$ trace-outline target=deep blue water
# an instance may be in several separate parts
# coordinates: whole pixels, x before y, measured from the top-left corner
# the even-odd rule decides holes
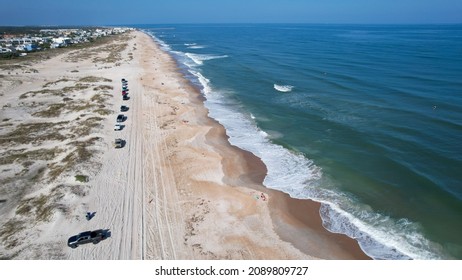
[[[335,232],[341,232],[357,239],[366,253],[377,259],[415,258],[420,259],[462,259],[462,25],[437,26],[292,25],[197,25],[141,26],[174,56],[186,77],[201,89],[211,116],[224,125],[232,143],[259,156],[269,168],[264,183],[267,187],[282,190],[294,197],[314,199],[323,203],[321,213],[326,228]]]

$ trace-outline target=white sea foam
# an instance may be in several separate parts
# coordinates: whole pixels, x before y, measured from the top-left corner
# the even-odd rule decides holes
[[[169,52],[173,51],[172,50],[171,48],[167,43],[160,39],[156,36],[153,36],[155,35],[151,33],[147,33],[150,34],[152,38],[153,38],[155,42],[159,44],[162,50]]]
[[[285,92],[291,92],[293,90],[294,86],[288,85],[282,85],[274,84],[274,89],[278,90],[276,91]]]
[[[202,49],[206,47],[202,45],[198,45],[197,43],[186,43],[183,45],[187,46],[188,49]]]
[[[190,53],[186,53],[184,54],[198,65],[203,65],[204,61],[206,61],[216,59],[226,58],[229,56],[225,55],[216,55],[200,54]]]
[[[271,136],[257,127],[255,116],[240,110],[239,103],[227,97],[227,93],[221,90],[214,89],[210,80],[203,76],[196,67],[208,59],[200,58],[182,53],[176,53],[177,57],[183,58],[182,63],[193,62],[193,57],[198,61],[189,64],[189,72],[198,80],[194,81],[202,86],[202,91],[206,99],[205,104],[209,111],[210,116],[223,124],[227,131],[231,143],[260,157],[267,167],[268,173],[264,181],[265,186],[285,192],[296,198],[309,198],[321,202],[322,206],[320,212],[324,225],[328,230],[345,234],[358,240],[363,250],[370,256],[377,259],[437,259],[441,254],[435,251],[438,245],[433,244],[421,235],[418,225],[405,219],[395,220],[387,216],[375,212],[366,205],[360,205],[346,194],[333,189],[326,188],[321,169],[305,156],[270,142]]]

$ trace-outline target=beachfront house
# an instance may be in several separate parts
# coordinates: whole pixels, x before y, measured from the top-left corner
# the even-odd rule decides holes
[[[56,38],[53,38],[50,47],[52,48],[65,47],[71,44],[71,38],[65,37],[60,37]]]

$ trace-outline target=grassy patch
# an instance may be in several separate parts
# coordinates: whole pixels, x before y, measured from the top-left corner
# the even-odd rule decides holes
[[[48,108],[42,111],[36,112],[32,114],[33,116],[40,117],[51,118],[60,116],[66,104],[62,103],[55,103],[57,104],[52,104],[48,106]]]
[[[68,166],[66,165],[60,165],[55,163],[48,165],[48,175],[51,181],[55,180],[57,178],[67,170]]]
[[[89,178],[88,176],[84,175],[76,175],[75,178],[76,181],[86,183],[84,182],[88,182]]]
[[[49,175],[51,180],[55,180],[59,176],[64,173],[69,171],[77,165],[80,164],[89,162],[93,156],[94,152],[93,152],[88,148],[94,145],[97,141],[102,139],[98,137],[94,137],[84,141],[75,141],[67,145],[75,147],[68,154],[60,163],[61,164],[55,163],[49,165]]]
[[[42,177],[45,173],[46,169],[45,167],[42,167],[38,169],[35,175],[31,178],[30,177],[30,182],[38,182]]]
[[[99,103],[104,103],[106,102],[108,98],[107,95],[99,94],[94,94],[96,95],[92,96],[91,101]]]
[[[6,71],[11,71],[20,70],[24,68],[25,66],[17,64],[6,64],[4,65],[0,65],[0,69]]]
[[[105,116],[112,114],[113,112],[112,110],[101,108],[94,110],[94,112],[100,115]]]
[[[24,98],[34,97],[37,95],[43,95],[60,96],[64,96],[64,94],[61,90],[43,89],[44,90],[30,91],[20,95],[19,99],[26,99]]]
[[[81,121],[79,125],[72,128],[71,131],[74,137],[82,137],[90,135],[90,134],[93,129],[101,126],[101,121],[104,119],[100,117],[91,117],[83,121]]]
[[[84,111],[84,110],[88,111],[92,109],[92,108],[96,106],[92,104],[87,101],[88,102],[75,102],[67,105],[66,108],[67,110],[75,112]]]
[[[13,150],[9,150],[5,152],[0,155],[0,165],[11,164],[17,162],[23,163],[23,167],[28,167],[32,165],[32,161],[41,160],[47,161],[55,158],[59,154],[63,151],[63,150],[56,147],[52,149],[41,149],[30,151],[26,151],[25,149]]]
[[[17,215],[27,216],[32,215],[36,218],[36,221],[42,221],[44,222],[49,221],[53,213],[55,203],[57,199],[56,195],[52,194],[48,195],[41,194],[40,196],[28,199],[22,200],[18,206],[16,212]]]
[[[106,82],[113,82],[111,81],[113,80],[102,77],[90,76],[86,76],[88,77],[84,77],[79,80],[80,82],[89,83]]]
[[[62,141],[66,139],[66,137],[59,133],[59,130],[63,128],[60,126],[69,123],[67,122],[52,123],[48,122],[40,123],[35,123],[19,124],[16,129],[5,135],[0,135],[0,144],[19,144],[36,143],[40,143],[46,141]]]
[[[35,197],[21,200],[16,210],[16,215],[29,216],[33,216],[36,222],[48,222],[52,216],[55,210],[57,210],[59,207],[58,201],[64,196],[60,187],[55,187],[48,195],[42,194]]]
[[[93,90],[96,91],[102,91],[113,90],[113,86],[105,85],[101,85],[94,87]]]
[[[53,82],[49,82],[44,85],[43,84],[43,88],[50,87],[48,86],[59,84],[57,83],[66,82],[70,82],[71,80],[64,78]]]
[[[21,243],[20,238],[20,237],[16,234],[24,229],[25,229],[25,222],[19,220],[15,218],[13,218],[1,226],[0,231],[0,239],[5,246],[6,249],[11,249],[15,247]]]
[[[97,50],[96,49],[97,53],[107,53],[107,56],[103,57],[98,57],[92,59],[93,63],[115,63],[121,60],[121,53],[127,48],[128,44],[126,43],[114,43],[112,44],[104,47]]]
[[[91,85],[87,84],[78,83],[73,86],[65,87],[61,89],[45,89],[34,91],[30,91],[23,94],[18,98],[23,99],[31,97],[34,97],[38,95],[47,95],[64,97],[65,94],[77,91],[81,91],[90,88],[90,86]]]

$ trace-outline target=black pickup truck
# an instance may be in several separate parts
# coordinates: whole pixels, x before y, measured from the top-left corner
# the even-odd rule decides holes
[[[100,229],[100,230],[82,232],[77,235],[73,236],[68,239],[68,246],[72,248],[76,248],[80,245],[90,243],[96,244],[100,242],[101,240],[105,240],[108,236],[108,232],[105,230]]]

